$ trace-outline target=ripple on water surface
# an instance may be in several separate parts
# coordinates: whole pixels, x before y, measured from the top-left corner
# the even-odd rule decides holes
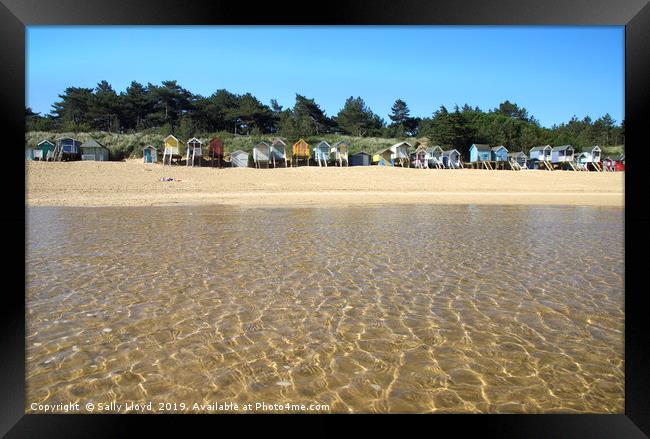
[[[27,404],[34,402],[137,401],[202,403],[206,402],[329,404],[332,412],[624,412],[623,337],[623,210],[607,208],[499,206],[410,206],[404,207],[245,209],[226,207],[90,208],[32,208],[28,209],[27,276]]]

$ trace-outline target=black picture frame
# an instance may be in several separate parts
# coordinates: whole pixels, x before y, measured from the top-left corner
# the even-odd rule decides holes
[[[645,264],[642,251],[649,248],[648,230],[650,216],[644,208],[644,191],[649,187],[640,152],[649,149],[644,131],[650,100],[650,6],[647,0],[567,0],[561,1],[510,0],[498,2],[470,0],[439,2],[400,1],[346,2],[339,0],[317,3],[318,9],[274,2],[244,5],[236,2],[153,0],[140,1],[56,0],[0,0],[0,89],[5,163],[11,189],[4,193],[5,213],[0,217],[11,248],[6,254],[2,266],[5,283],[3,299],[0,338],[2,356],[0,362],[2,405],[0,412],[0,433],[12,437],[125,437],[138,423],[167,428],[182,428],[205,421],[222,423],[226,419],[249,425],[237,433],[246,433],[251,426],[245,417],[176,416],[170,422],[170,416],[104,415],[25,415],[25,321],[24,270],[26,230],[24,155],[23,148],[25,128],[25,27],[30,25],[131,24],[213,24],[394,25],[477,24],[500,25],[624,25],[626,38],[625,59],[625,132],[627,161],[625,184],[625,415],[441,415],[417,419],[434,435],[439,435],[443,428],[452,428],[456,435],[477,427],[484,434],[497,434],[502,437],[645,437],[650,434],[650,354],[647,328],[644,324]],[[323,433],[330,428],[322,416],[307,416],[311,429]],[[264,416],[284,429],[289,424],[284,417]],[[385,423],[373,421],[372,425],[381,428]],[[351,418],[367,420],[365,416]]]

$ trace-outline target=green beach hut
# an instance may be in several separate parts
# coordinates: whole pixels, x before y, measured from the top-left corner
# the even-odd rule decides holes
[[[81,144],[81,160],[100,161],[108,161],[109,157],[109,149],[97,141],[92,139]]]
[[[45,139],[37,144],[36,148],[32,150],[32,160],[38,160],[42,161],[47,160],[49,153],[51,156],[50,152],[54,150],[55,145],[52,141]]]

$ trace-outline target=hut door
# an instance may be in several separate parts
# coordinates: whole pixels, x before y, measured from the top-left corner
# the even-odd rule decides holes
[[[151,163],[151,154],[149,149],[147,149],[144,151],[145,157],[145,162],[147,163]]]

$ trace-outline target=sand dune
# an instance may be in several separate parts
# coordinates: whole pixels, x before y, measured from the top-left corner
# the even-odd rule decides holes
[[[180,204],[225,204],[245,206],[364,205],[395,203],[580,205],[624,207],[624,173],[607,173],[560,171],[545,171],[429,170],[377,167],[325,168],[309,167],[270,169],[220,169],[177,166],[145,165],[139,160],[129,160],[125,162],[26,162],[26,205],[104,206],[138,206]],[[160,177],[172,177],[180,181],[162,182]]]

